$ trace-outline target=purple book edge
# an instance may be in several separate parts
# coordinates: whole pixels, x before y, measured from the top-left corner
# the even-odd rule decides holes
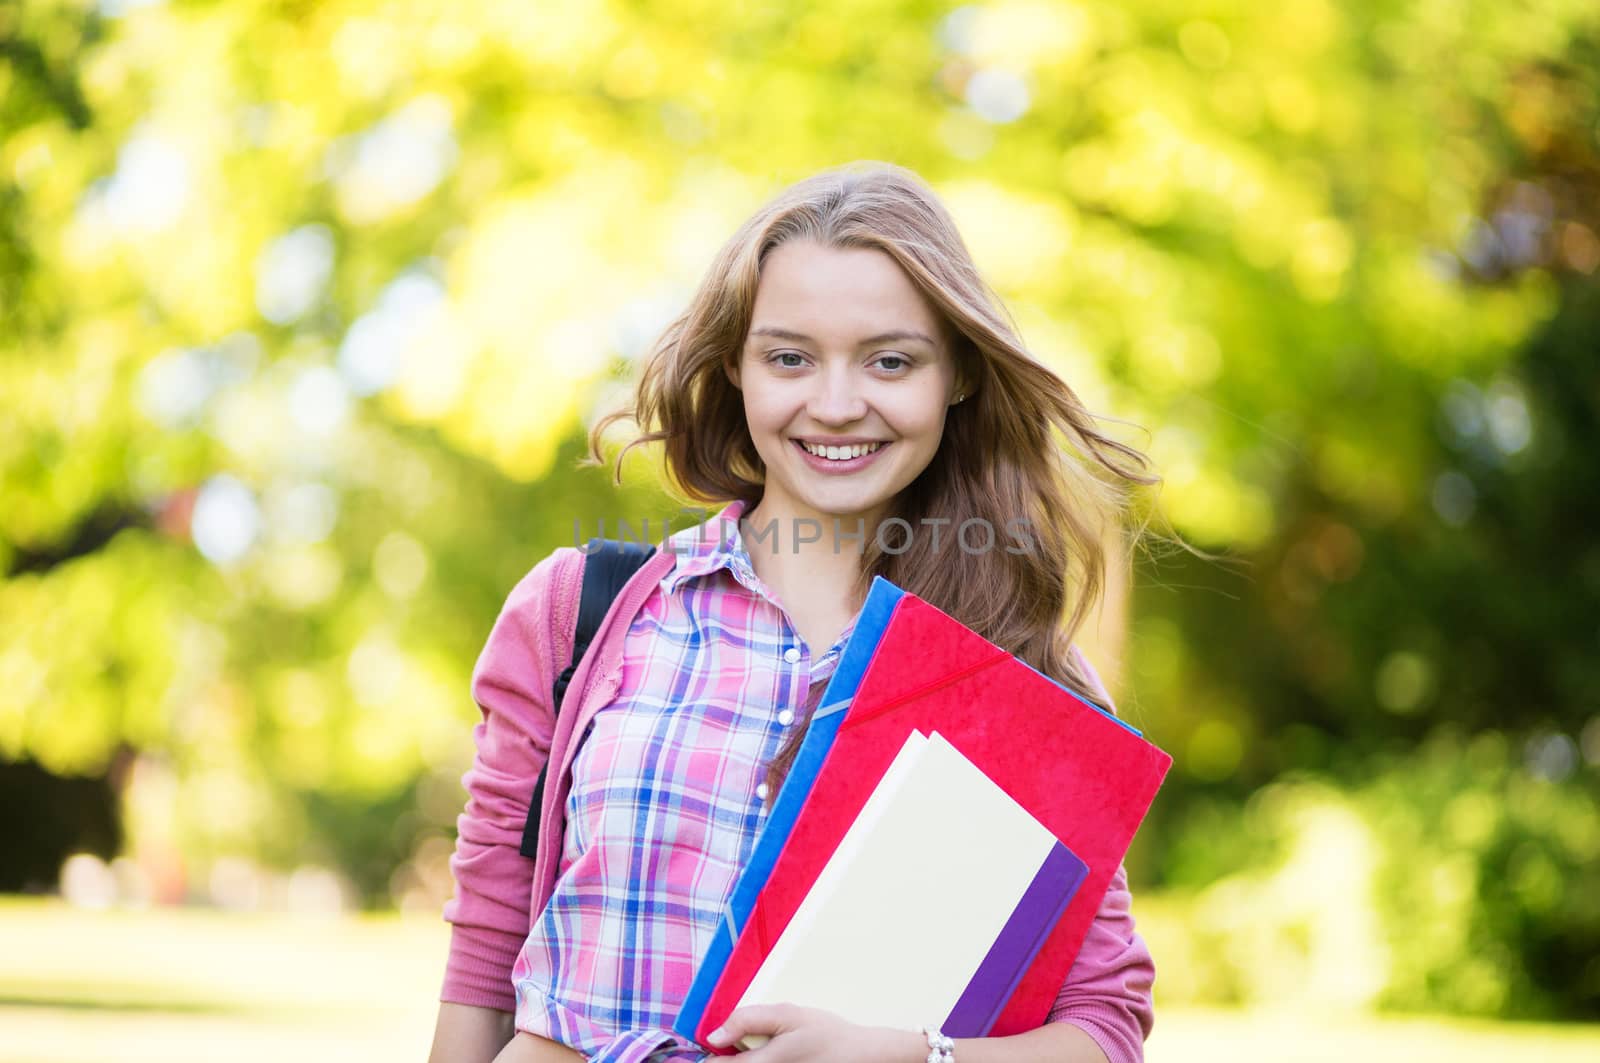
[[[1057,840],[941,1028],[950,1037],[986,1037],[1087,874],[1087,865]]]

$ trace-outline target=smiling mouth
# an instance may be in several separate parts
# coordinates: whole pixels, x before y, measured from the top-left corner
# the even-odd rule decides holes
[[[888,444],[881,442],[840,446],[820,446],[796,439],[796,444],[812,456],[832,461],[847,461],[874,453]]]

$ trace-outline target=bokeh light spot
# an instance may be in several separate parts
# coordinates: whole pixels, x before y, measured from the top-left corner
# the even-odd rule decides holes
[[[210,478],[201,488],[196,499],[191,526],[191,533],[197,549],[214,564],[225,565],[238,561],[247,553],[258,537],[261,526],[261,517],[254,493],[242,482],[226,473]]]

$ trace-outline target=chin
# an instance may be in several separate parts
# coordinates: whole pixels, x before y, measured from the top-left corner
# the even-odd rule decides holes
[[[892,500],[892,496],[877,497],[877,496],[854,499],[812,499],[812,509],[826,518],[836,517],[843,519],[865,514],[883,507]]]

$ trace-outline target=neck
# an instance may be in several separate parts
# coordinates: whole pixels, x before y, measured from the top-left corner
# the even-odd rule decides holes
[[[741,531],[756,574],[787,601],[792,597],[834,600],[855,607],[855,585],[860,573],[866,546],[872,542],[883,513],[827,514],[776,504],[774,500],[766,499],[743,516]]]

